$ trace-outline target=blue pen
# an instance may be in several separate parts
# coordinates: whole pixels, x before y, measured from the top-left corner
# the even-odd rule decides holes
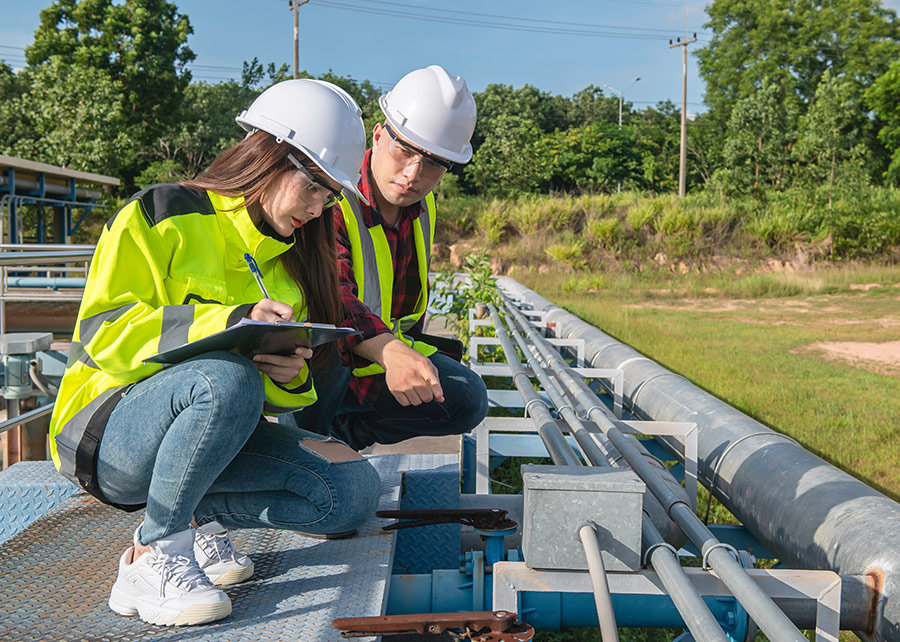
[[[257,264],[253,257],[249,253],[245,253],[244,258],[256,280],[261,291],[265,299],[271,299],[267,291]]]

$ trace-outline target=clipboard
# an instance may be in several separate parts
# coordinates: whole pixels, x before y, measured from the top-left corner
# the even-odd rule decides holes
[[[266,322],[243,318],[239,322],[225,330],[143,359],[145,363],[174,364],[204,353],[214,351],[236,351],[251,358],[254,354],[268,354],[291,355],[297,347],[312,348],[335,340],[357,335],[361,333],[351,328],[305,322]]]

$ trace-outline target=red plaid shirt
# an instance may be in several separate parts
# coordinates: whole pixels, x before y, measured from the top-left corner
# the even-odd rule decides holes
[[[365,225],[370,228],[381,224],[391,251],[394,275],[391,312],[392,318],[400,318],[414,312],[421,289],[414,235],[414,223],[425,207],[422,201],[401,209],[397,225],[391,225],[385,222],[376,205],[370,172],[371,148],[365,154],[361,170],[360,191],[372,205],[359,202]],[[383,333],[390,333],[391,329],[358,298],[358,289],[352,267],[352,257],[351,244],[340,206],[334,206],[333,211],[337,244],[339,275],[346,318],[344,324],[362,332],[362,335],[342,341],[341,349],[346,365],[354,368],[367,366],[372,363],[349,350],[359,343]],[[384,374],[363,377],[352,377],[350,387],[362,404],[375,399],[385,384]]]

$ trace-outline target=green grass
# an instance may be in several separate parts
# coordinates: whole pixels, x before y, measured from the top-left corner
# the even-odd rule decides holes
[[[558,274],[518,276],[519,280],[544,296],[671,369],[769,427],[792,436],[811,451],[896,500],[900,499],[900,395],[896,395],[899,373],[880,374],[846,362],[826,360],[807,346],[823,341],[885,342],[896,340],[900,323],[899,270],[875,266],[842,267],[799,274],[746,275],[688,275],[676,277],[595,274],[565,278]],[[878,283],[884,287],[862,291],[850,286]],[[591,289],[573,286],[572,279],[584,279],[585,284],[600,285]]]

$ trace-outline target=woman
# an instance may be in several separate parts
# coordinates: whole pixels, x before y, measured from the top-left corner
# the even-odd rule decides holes
[[[97,246],[74,333],[71,353],[50,426],[52,458],[61,472],[101,500],[129,511],[147,505],[144,520],[121,559],[109,602],[113,611],[163,625],[199,624],[224,618],[232,611],[229,598],[214,586],[244,581],[254,572],[251,560],[236,553],[224,527],[287,528],[325,536],[341,535],[358,527],[374,510],[381,483],[370,464],[343,444],[264,420],[261,415],[292,412],[316,400],[307,362],[313,351],[299,347],[292,356],[256,355],[251,359],[229,352],[211,352],[167,368],[142,361],[156,353],[222,330],[245,318],[268,321],[308,319],[338,324],[342,317],[336,273],[332,216],[321,216],[345,188],[355,193],[365,140],[359,108],[344,91],[326,82],[294,79],[269,88],[235,120],[250,132],[245,139],[220,155],[202,176],[180,185],[156,185],[136,194],[106,225]],[[268,295],[264,297],[244,257],[254,257]],[[316,350],[316,358],[327,357],[328,346]]]

